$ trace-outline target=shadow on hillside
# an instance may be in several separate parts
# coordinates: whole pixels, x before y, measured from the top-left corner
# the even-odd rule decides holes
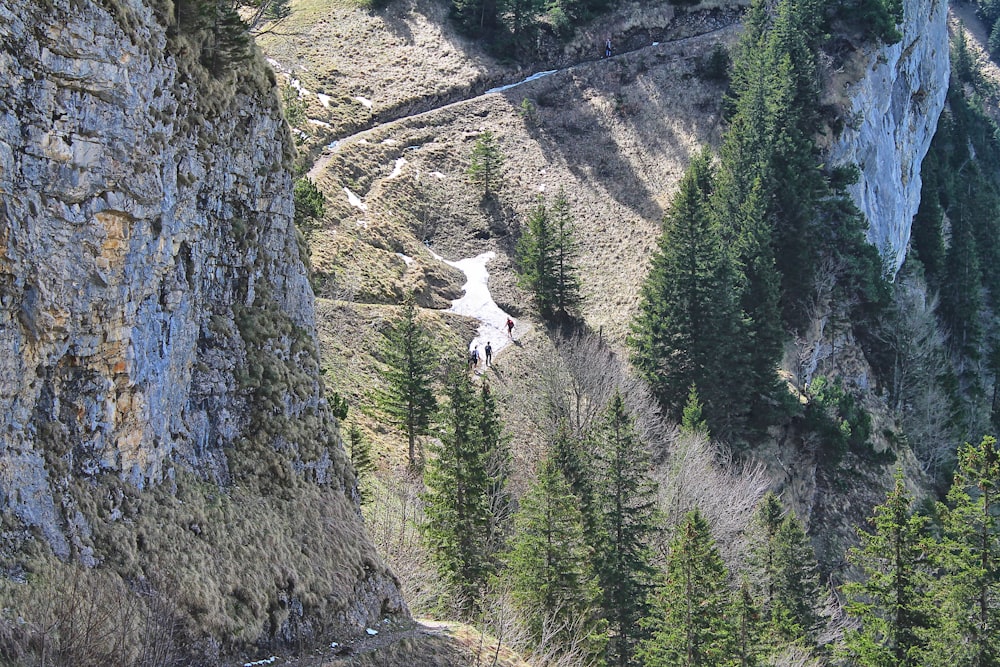
[[[548,154],[561,156],[574,176],[583,186],[605,194],[643,219],[660,220],[665,211],[657,198],[664,186],[656,182],[655,176],[665,171],[662,164],[646,164],[656,156],[666,156],[685,167],[699,144],[714,141],[718,134],[721,88],[703,83],[693,72],[701,51],[695,50],[689,56],[682,50],[676,53],[638,53],[616,58],[611,62],[592,63],[570,72],[560,73],[503,93],[509,103],[518,109],[526,98],[536,106],[535,120],[526,122],[529,134]]]

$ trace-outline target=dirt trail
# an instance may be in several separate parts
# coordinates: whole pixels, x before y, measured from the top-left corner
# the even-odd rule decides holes
[[[348,136],[338,139],[326,148],[307,173],[310,179],[315,180],[327,166],[339,146],[380,130],[395,123],[423,117],[478,100],[489,95],[502,95],[525,84],[529,84],[544,77],[556,77],[574,72],[581,68],[596,64],[610,64],[638,53],[660,48],[675,48],[691,43],[696,43],[722,33],[738,29],[739,24],[736,20],[726,25],[704,32],[676,39],[653,43],[616,54],[609,58],[582,60],[564,68],[536,72],[519,81],[502,85],[480,93],[441,103],[431,108],[415,113],[393,117],[386,113],[381,114],[379,122]]]

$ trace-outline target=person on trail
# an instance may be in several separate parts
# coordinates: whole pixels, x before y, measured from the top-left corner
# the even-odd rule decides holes
[[[485,355],[485,366],[488,367],[491,365],[492,355],[492,347],[490,342],[487,343],[484,349]]]
[[[612,56],[613,54],[611,38],[612,37],[608,36],[605,43],[605,52],[604,57],[608,58]]]
[[[509,337],[512,338],[512,331],[514,327],[514,321],[509,317],[508,316],[506,323],[506,325],[508,332]]]
[[[478,346],[475,346],[473,350],[470,352],[469,359],[469,370],[476,370],[478,367],[479,355]]]

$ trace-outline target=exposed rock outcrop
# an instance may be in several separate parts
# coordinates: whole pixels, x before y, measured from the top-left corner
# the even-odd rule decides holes
[[[873,48],[867,58],[864,76],[845,93],[851,98],[848,123],[831,151],[831,159],[834,164],[855,163],[860,168],[861,178],[849,191],[870,223],[866,238],[881,252],[888,273],[893,276],[902,265],[909,240],[911,224],[919,204],[921,185],[920,168],[937,126],[938,118],[943,108],[949,79],[947,4],[944,0],[904,0],[904,19],[901,27],[902,39],[894,45]]]
[[[188,3],[143,4],[142,0],[95,2],[0,0],[0,76],[6,89],[0,101],[0,508],[16,524],[38,532],[58,556],[97,565],[126,561],[131,575],[150,575],[143,550],[156,540],[147,535],[135,543],[140,511],[157,515],[190,485],[203,500],[231,493],[259,501],[282,523],[281,510],[318,502],[317,525],[273,526],[293,541],[314,530],[343,547],[302,557],[301,567],[340,572],[337,582],[311,579],[302,572],[275,572],[257,583],[262,607],[274,602],[299,611],[298,623],[317,613],[360,627],[387,613],[406,613],[393,578],[374,554],[351,496],[355,480],[322,395],[315,335],[313,299],[292,219],[291,143],[273,91],[273,77],[250,47],[226,54],[209,30],[184,21]],[[287,614],[268,622],[259,608],[228,641],[287,636]],[[213,548],[202,545],[210,531],[196,521],[185,524],[172,547],[187,559]],[[32,538],[25,532],[0,544],[4,562],[18,561],[17,547]],[[245,559],[270,559],[264,545],[242,552]],[[213,578],[213,591],[232,592],[227,575]],[[116,544],[102,541],[114,532]]]

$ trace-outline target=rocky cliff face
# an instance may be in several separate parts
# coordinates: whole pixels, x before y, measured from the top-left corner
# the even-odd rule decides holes
[[[103,566],[127,550],[132,568],[148,573],[143,560],[151,538],[134,539],[141,512],[155,516],[191,487],[202,499],[223,493],[262,503],[278,522],[299,503],[321,504],[316,526],[297,527],[340,543],[323,557],[301,552],[302,566],[338,571],[339,588],[292,571],[260,583],[262,604],[281,598],[304,619],[310,605],[347,625],[362,626],[385,612],[404,612],[394,581],[373,553],[351,499],[354,479],[322,396],[315,339],[313,300],[293,226],[289,160],[292,149],[273,91],[273,80],[254,52],[221,64],[206,29],[185,25],[184,3],[150,6],[139,0],[93,2],[0,0],[0,74],[5,90],[0,102],[0,506],[10,523],[29,529],[0,544],[6,564],[17,561],[17,550],[37,532],[59,557]],[[171,538],[176,553],[210,552],[220,544],[198,547],[209,533],[204,525],[179,517],[185,528]],[[281,635],[288,613],[268,626],[259,617],[245,626],[237,640]],[[213,577],[211,588],[226,591],[226,575]],[[268,559],[264,546],[239,557]],[[283,558],[294,571],[296,558]],[[102,539],[116,533],[113,546]]]
[[[901,27],[902,39],[894,45],[873,49],[866,59],[864,76],[846,92],[851,98],[848,123],[832,150],[831,159],[835,164],[854,163],[862,170],[859,182],[851,187],[851,194],[869,222],[868,240],[880,250],[888,273],[894,275],[902,265],[909,240],[911,223],[919,205],[921,185],[920,167],[936,128],[948,88],[949,70],[947,23],[947,3],[943,0],[904,0],[904,20]]]

